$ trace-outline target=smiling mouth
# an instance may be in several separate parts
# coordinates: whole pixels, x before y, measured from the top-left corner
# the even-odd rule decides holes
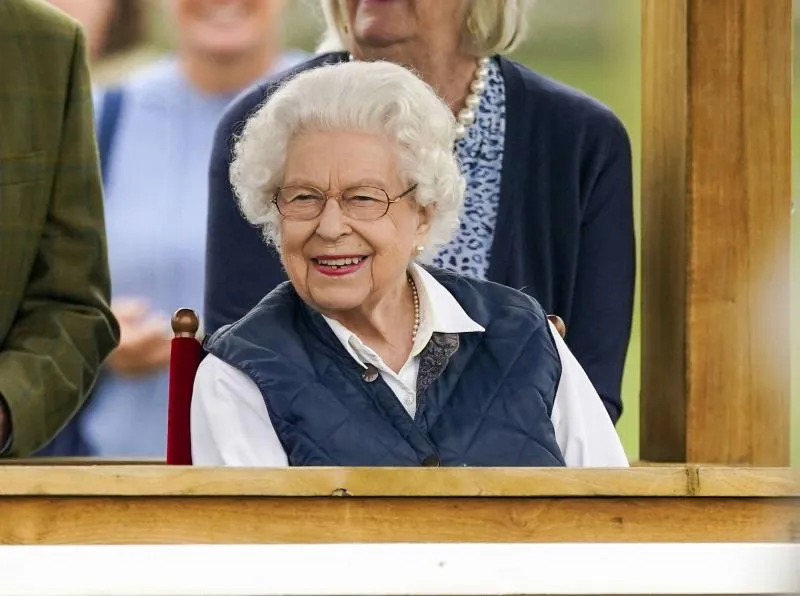
[[[337,269],[345,267],[350,267],[361,263],[368,257],[364,256],[359,256],[357,257],[350,257],[334,259],[329,259],[311,258],[315,263],[322,266]]]
[[[316,270],[320,273],[327,276],[346,276],[359,270],[368,258],[368,256],[347,256],[349,257],[331,258],[312,258],[311,260]]]

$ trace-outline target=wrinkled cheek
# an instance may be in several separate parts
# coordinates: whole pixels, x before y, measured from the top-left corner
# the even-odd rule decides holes
[[[298,233],[297,229],[293,228],[291,223],[281,219],[276,227],[276,246],[279,256],[285,267],[290,260],[296,259],[299,254],[302,258],[302,251],[304,243],[302,239],[306,234]]]
[[[287,277],[297,293],[305,302],[309,302],[311,297],[312,290],[310,286],[310,270],[309,266],[305,260],[289,257],[284,262],[284,267],[287,273]]]
[[[294,283],[298,283],[306,277],[308,267],[305,261],[302,257],[298,257],[295,253],[284,253],[283,258],[283,263],[290,280]]]

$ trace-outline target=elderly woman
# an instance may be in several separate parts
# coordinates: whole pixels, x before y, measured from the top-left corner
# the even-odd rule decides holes
[[[508,285],[534,296],[548,312],[563,317],[567,330],[566,341],[597,389],[613,421],[621,414],[621,382],[631,323],[635,278],[631,156],[628,137],[618,118],[598,102],[503,57],[524,37],[525,0],[322,0],[330,29],[323,48],[342,50],[322,54],[284,76],[339,62],[385,60],[412,67],[446,102],[458,121],[455,151],[468,183],[458,231],[431,259],[435,265],[463,275]],[[210,331],[242,317],[262,296],[286,278],[277,255],[262,242],[257,230],[248,224],[237,209],[229,180],[231,149],[244,121],[285,78],[279,77],[237,99],[219,125],[211,162],[206,273],[205,324]]]
[[[301,465],[432,466],[625,466],[627,462],[612,424],[590,382],[533,298],[505,286],[418,265],[437,254],[458,229],[465,185],[452,149],[458,126],[449,109],[426,84],[405,69],[389,63],[354,63],[313,68],[289,81],[249,120],[236,146],[231,176],[243,213],[275,246],[289,277],[239,321],[218,331],[206,344],[209,354],[197,373],[191,416],[193,457],[196,464],[271,466]]]

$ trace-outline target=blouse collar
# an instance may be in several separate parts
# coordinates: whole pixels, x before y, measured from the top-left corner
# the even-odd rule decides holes
[[[414,262],[408,270],[417,288],[420,306],[420,323],[416,339],[409,358],[417,357],[430,341],[434,333],[458,334],[459,333],[484,332],[485,328],[473,320],[464,310],[452,294],[427,271]],[[352,332],[339,322],[323,315],[324,319],[348,353],[362,365],[366,365],[367,356],[371,356],[375,353]]]

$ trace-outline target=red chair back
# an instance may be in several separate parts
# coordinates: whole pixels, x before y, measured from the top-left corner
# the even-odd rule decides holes
[[[172,326],[174,336],[171,343],[171,352],[169,372],[169,391],[166,462],[170,465],[192,465],[191,453],[190,414],[193,387],[196,373],[204,354],[201,342],[196,338],[199,327],[199,319],[195,312],[190,309],[182,308],[173,315]]]

